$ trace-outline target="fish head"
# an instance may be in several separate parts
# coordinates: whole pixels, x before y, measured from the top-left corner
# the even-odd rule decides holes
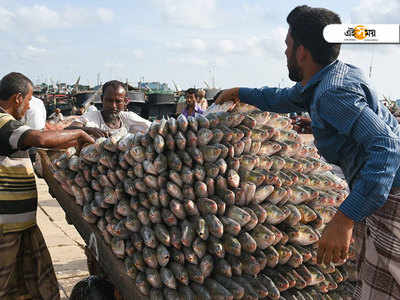
[[[306,226],[301,226],[298,230],[299,235],[299,239],[308,244],[312,244],[318,241],[319,240],[319,236],[318,233],[311,229],[310,227]]]

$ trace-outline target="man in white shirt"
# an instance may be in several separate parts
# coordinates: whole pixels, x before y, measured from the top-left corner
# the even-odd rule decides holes
[[[30,127],[33,129],[38,130],[45,128],[46,120],[46,109],[42,100],[35,97],[32,97],[30,101],[30,107],[24,116],[21,120],[21,122]]]
[[[30,106],[25,115],[21,118],[21,122],[26,125],[35,130],[41,130],[45,128],[46,124],[46,109],[42,100],[33,96],[30,101]],[[37,159],[36,150],[35,148],[30,148],[27,153],[29,156],[32,162],[37,175],[42,178],[42,171],[40,161],[40,159]]]
[[[97,111],[99,110],[97,108],[94,104],[94,102],[90,102],[90,103],[89,107],[88,107],[86,112]]]
[[[129,132],[145,132],[150,126],[151,122],[130,111],[124,111],[125,107],[126,91],[123,83],[115,79],[104,84],[102,88],[102,96],[101,96],[103,107],[101,111],[88,111],[79,119],[72,124],[69,128],[79,127],[89,134],[95,137],[106,136],[117,134],[125,134]]]
[[[55,124],[56,123],[57,123],[64,120],[64,117],[59,108],[56,108],[54,112],[49,116],[49,119],[53,120]]]

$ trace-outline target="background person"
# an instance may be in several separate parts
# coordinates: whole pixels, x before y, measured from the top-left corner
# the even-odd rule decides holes
[[[208,102],[205,96],[206,96],[206,91],[203,89],[199,89],[198,91],[198,95],[197,102],[200,107],[203,111],[206,111],[208,107]]]
[[[49,252],[40,230],[36,223],[37,193],[35,178],[31,162],[24,150],[33,147],[56,148],[60,149],[75,146],[81,147],[84,143],[94,143],[93,139],[82,130],[61,131],[45,130],[34,130],[20,122],[28,109],[33,90],[33,83],[21,73],[9,73],[0,80],[0,142],[2,146],[0,150],[0,268],[0,299],[37,299],[52,300],[60,299],[58,284]]]
[[[94,105],[94,102],[90,102],[90,104],[87,109],[87,112],[94,111],[98,111],[97,107]]]
[[[41,130],[45,129],[46,123],[46,116],[47,114],[46,109],[42,100],[33,96],[30,101],[30,107],[22,118],[21,122],[26,125],[33,129]],[[29,152],[29,156],[31,160],[34,165],[37,176],[41,176],[42,172],[41,173],[40,157],[37,161],[36,156],[36,148],[31,148],[27,151]]]
[[[85,109],[82,105],[81,107],[79,107],[77,114],[80,115],[86,114],[85,113]]]
[[[182,113],[186,117],[190,116],[194,116],[197,114],[203,114],[204,111],[201,108],[198,103],[197,91],[193,88],[190,88],[185,92],[186,106],[183,110]]]
[[[336,214],[324,230],[318,245],[318,263],[337,262],[347,257],[353,229],[356,223],[354,247],[358,253],[360,282],[353,297],[363,299],[400,299],[400,253],[398,245],[400,245],[400,196],[395,195],[400,192],[400,126],[388,109],[379,101],[376,94],[358,68],[337,60],[340,50],[340,44],[329,44],[324,40],[322,32],[325,25],[341,23],[338,15],[328,9],[299,6],[290,12],[287,18],[289,28],[286,39],[286,53],[289,78],[297,83],[291,88],[282,89],[265,87],[261,89],[237,88],[226,90],[219,95],[215,102],[239,101],[256,106],[261,109],[281,113],[310,111],[312,129],[318,150],[327,161],[340,166],[350,187],[350,194],[340,206]]]
[[[55,123],[56,123],[60,122],[64,120],[64,117],[62,113],[61,112],[60,108],[56,108],[54,112],[49,116],[49,119],[53,121]]]
[[[76,105],[73,105],[71,111],[71,115],[76,115],[78,111],[78,109]]]
[[[46,122],[46,109],[42,100],[38,98],[34,97],[30,100],[30,106],[26,113],[21,120],[21,122],[33,129],[40,130],[45,128]]]

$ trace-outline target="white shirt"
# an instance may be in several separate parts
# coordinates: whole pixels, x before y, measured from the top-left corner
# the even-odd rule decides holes
[[[98,111],[97,107],[94,105],[90,105],[87,109],[87,111],[85,112]]]
[[[51,119],[56,123],[57,123],[64,120],[64,117],[62,113],[61,112],[58,114],[55,112],[53,112],[49,117],[49,119]]]
[[[117,129],[113,129],[107,126],[102,116],[101,111],[88,111],[77,120],[82,123],[87,127],[93,127],[98,128],[107,132],[113,135],[118,133],[125,134],[129,132],[133,132],[134,133],[138,131],[145,132],[147,131],[151,124],[151,122],[130,111],[128,112],[122,110],[119,114],[121,121],[121,127]]]
[[[40,130],[44,128],[45,127],[46,119],[46,110],[43,101],[35,97],[32,97],[30,101],[30,107],[27,111],[23,118],[22,117],[21,122],[35,130]]]

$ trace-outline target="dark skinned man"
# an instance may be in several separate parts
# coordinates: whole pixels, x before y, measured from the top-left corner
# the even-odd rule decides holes
[[[186,106],[182,113],[186,117],[190,116],[194,116],[197,114],[201,114],[204,112],[203,111],[198,103],[198,97],[197,90],[193,88],[189,88],[185,93],[186,102]]]
[[[309,112],[312,121],[311,125],[318,150],[327,161],[340,166],[350,187],[350,194],[341,205],[333,219],[326,227],[318,244],[318,262],[336,262],[347,257],[354,227],[355,246],[358,254],[358,272],[360,280],[354,294],[355,299],[400,299],[400,170],[400,127],[394,117],[380,101],[358,68],[337,60],[340,50],[340,44],[328,44],[323,38],[323,29],[326,25],[340,23],[340,19],[338,15],[326,9],[301,6],[294,9],[288,16],[289,29],[286,39],[286,53],[289,78],[298,83],[291,88],[282,89],[265,87],[260,89],[236,88],[223,91],[216,100],[217,104],[227,101],[242,102],[254,105],[261,109],[280,113]]]
[[[90,111],[86,113],[77,121],[73,123],[71,128],[75,128],[80,127],[88,133],[96,137],[118,134],[125,134],[129,132],[135,132],[139,131],[144,132],[149,128],[151,122],[142,118],[133,112],[125,111],[126,99],[126,91],[122,82],[115,80],[104,83],[102,90],[102,96],[101,96],[103,107],[101,111]]]
[[[0,152],[0,299],[60,299],[59,290],[50,255],[40,230],[36,224],[37,194],[34,172],[29,158],[25,150],[31,147],[56,148],[65,148],[73,146],[81,147],[83,144],[95,142],[92,138],[82,130],[60,131],[46,130],[48,131],[34,130],[19,121],[29,108],[29,102],[32,96],[33,86],[31,81],[21,73],[9,73],[0,82],[0,141],[1,145]]]

